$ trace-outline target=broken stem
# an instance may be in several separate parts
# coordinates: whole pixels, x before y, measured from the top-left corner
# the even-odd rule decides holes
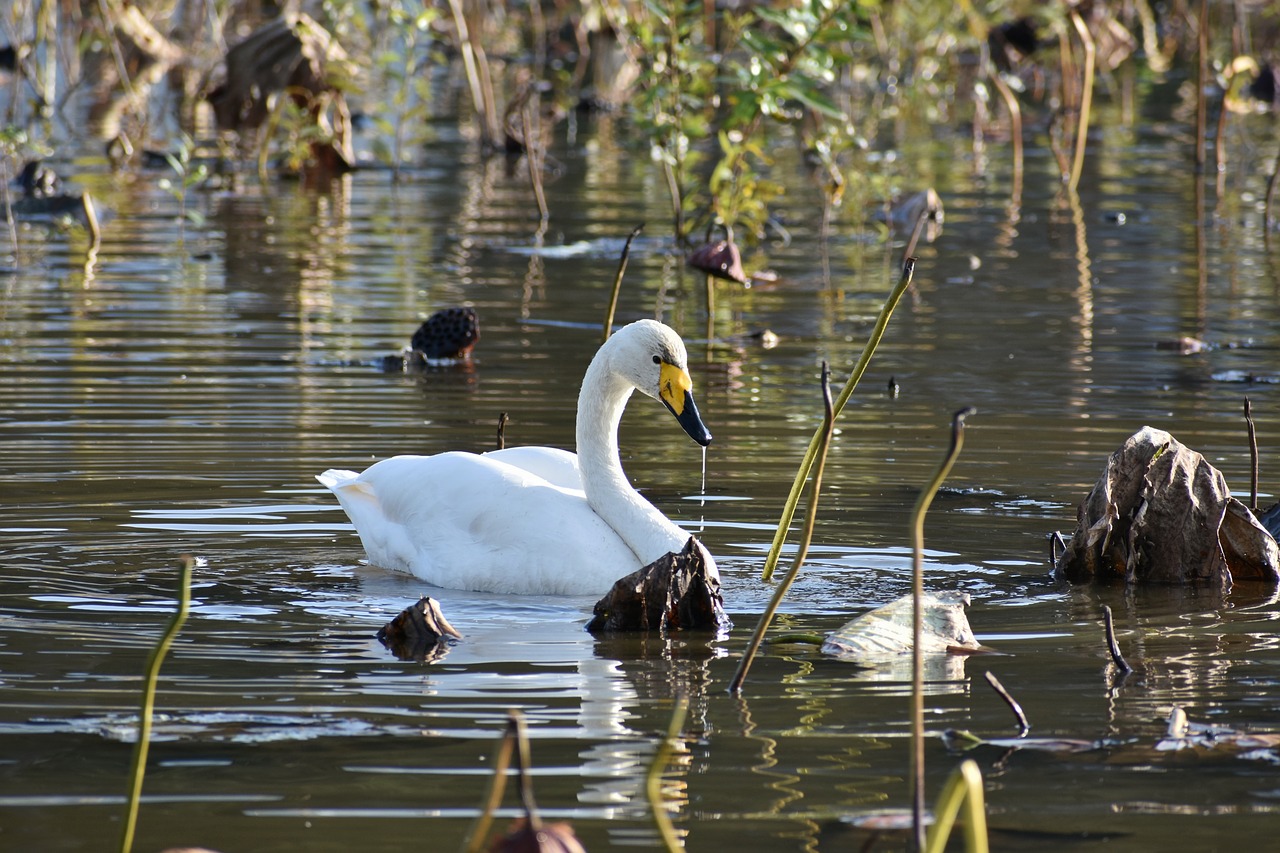
[[[505,427],[509,419],[507,412],[504,411],[499,413],[496,441],[496,449],[501,450],[505,448]]]
[[[1109,606],[1103,605],[1103,613],[1106,639],[1111,657],[1115,666],[1123,673],[1128,673],[1133,671],[1131,666],[1127,662],[1122,655],[1115,634],[1112,611]]]
[[[160,667],[174,639],[186,620],[190,606],[190,590],[194,559],[188,555],[183,557],[179,580],[178,607],[160,639],[149,655],[144,680],[144,688],[140,707],[138,732],[132,759],[130,792],[128,796],[126,817],[122,830],[120,849],[124,853],[131,851],[135,832],[142,787],[149,748],[156,690]]]
[[[787,592],[797,576],[804,561],[811,540],[817,512],[817,506],[827,454],[833,431],[835,411],[830,392],[828,363],[824,360],[822,366],[822,390],[824,405],[824,419],[819,434],[819,442],[810,491],[809,508],[800,542],[792,566],[779,584],[758,623],[742,659],[729,687],[729,692],[735,694],[739,693],[748,671],[761,644],[766,630]]]
[[[857,364],[834,403],[833,418],[837,417],[860,380],[883,336],[891,316],[901,298],[911,283],[916,261],[915,257],[909,257],[905,260],[899,282],[887,297]],[[819,446],[823,440],[825,429],[820,427],[812,438],[796,475],[789,493],[762,572],[762,581],[770,581],[776,567],[784,541],[797,507],[801,491],[817,456]]]
[[[633,229],[627,238],[620,257],[618,267],[612,289],[611,298],[604,323],[603,332],[603,341],[607,341],[611,334],[612,327],[619,298],[621,285],[628,261],[632,243],[644,228],[644,222]]]
[[[962,447],[965,419],[977,411],[971,407],[964,407],[953,414],[950,444],[946,454],[931,480],[921,492],[912,513],[913,577],[913,605],[911,755],[912,824],[915,850],[923,850],[925,845],[924,796],[924,755],[923,750],[924,730],[922,620],[923,576],[923,527],[924,517],[934,496],[947,476]]]
[[[1250,501],[1249,508],[1256,516],[1258,508],[1258,494],[1259,460],[1255,425],[1251,415],[1251,402],[1247,396],[1244,399],[1243,411],[1247,426],[1250,454],[1251,470],[1250,485]]]
[[[1031,727],[1022,707],[1008,692],[997,678],[994,673],[989,670],[985,672],[985,677],[989,684],[1006,704],[1014,714],[1018,725],[1018,737],[1025,737],[1029,732]]]
[[[661,782],[662,774],[670,759],[686,718],[688,709],[688,701],[685,695],[681,694],[676,696],[675,705],[666,735],[660,743],[646,774],[646,793],[653,818],[666,850],[670,853],[678,853],[682,848],[674,828],[663,804],[661,793]]]

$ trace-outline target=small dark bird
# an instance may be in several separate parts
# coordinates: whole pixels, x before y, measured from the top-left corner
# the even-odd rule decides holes
[[[456,359],[467,358],[480,337],[477,314],[471,307],[453,307],[438,311],[430,316],[411,337],[411,349],[425,359]]]

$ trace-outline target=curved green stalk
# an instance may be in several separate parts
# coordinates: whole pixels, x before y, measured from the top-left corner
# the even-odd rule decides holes
[[[930,831],[925,849],[926,853],[943,853],[946,847],[960,809],[964,807],[966,816],[964,831],[966,853],[987,853],[989,847],[985,815],[985,802],[982,776],[976,762],[967,759],[960,764],[948,780],[940,796],[935,816],[935,822]]]
[[[683,848],[662,802],[661,791],[661,776],[669,761],[674,749],[674,745],[683,727],[688,712],[688,700],[683,694],[676,697],[676,703],[666,735],[660,744],[646,774],[646,793],[653,818],[666,849],[670,853],[679,853]]]
[[[962,447],[965,419],[977,410],[967,406],[953,414],[950,444],[947,453],[930,481],[920,493],[912,514],[913,574],[913,623],[912,668],[913,673],[911,733],[911,774],[913,831],[917,850],[925,849],[924,796],[924,743],[922,623],[923,573],[923,529],[924,517],[934,496],[946,478]]]
[[[508,721],[508,726],[501,739],[495,756],[492,775],[481,813],[472,827],[462,846],[463,853],[477,853],[481,850],[487,834],[492,823],[493,816],[500,804],[504,793],[510,761],[515,748],[517,737],[517,729],[514,717],[517,712],[513,710]]]
[[[883,336],[892,313],[911,282],[915,265],[915,258],[906,258],[899,282],[887,297],[858,362],[834,403],[833,416],[838,416],[864,373]],[[773,541],[762,572],[762,580],[767,582],[771,579],[790,525],[796,511],[801,491],[813,465],[825,430],[821,426],[811,440],[785,503]]]
[[[817,514],[817,506],[826,457],[833,431],[835,411],[830,392],[828,363],[824,361],[822,368],[822,390],[824,402],[824,417],[816,458],[816,465],[811,483],[809,509],[795,559],[790,569],[776,589],[769,603],[761,617],[729,687],[729,693],[738,693],[763,639],[765,633],[787,592],[797,576],[807,554]]]
[[[160,667],[174,639],[187,618],[190,605],[190,590],[194,559],[190,556],[184,556],[180,573],[178,607],[161,638],[151,652],[147,662],[143,694],[140,707],[138,732],[131,767],[131,784],[127,802],[127,812],[122,831],[120,847],[122,853],[128,853],[132,848],[149,746],[156,689]]]

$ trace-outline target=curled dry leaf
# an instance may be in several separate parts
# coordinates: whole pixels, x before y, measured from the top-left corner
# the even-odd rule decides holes
[[[743,268],[739,248],[729,239],[703,244],[688,257],[688,264],[694,268],[705,272],[713,277],[745,284],[748,280]]]
[[[655,630],[720,630],[730,625],[724,610],[718,577],[708,574],[703,547],[691,536],[680,553],[669,553],[650,564],[618,580],[606,595],[595,604],[593,618],[586,627],[591,633]]]
[[[377,637],[398,659],[425,662],[434,662],[447,654],[450,640],[462,639],[462,635],[451,626],[441,611],[438,601],[423,595],[418,601],[403,611],[379,630]]]
[[[1109,459],[1103,474],[1078,509],[1078,525],[1055,569],[1059,576],[1074,583],[1122,581],[1128,583],[1205,583],[1226,588],[1234,581],[1261,581],[1274,584],[1280,579],[1280,553],[1275,540],[1244,505],[1231,497],[1222,474],[1202,457],[1162,430],[1146,427],[1129,438]]]
[[[828,636],[822,647],[823,653],[854,662],[868,664],[887,657],[897,657],[911,653],[913,632],[912,621],[913,604],[911,595],[907,595],[889,604],[859,616]],[[935,655],[985,651],[974,636],[964,609],[970,602],[969,594],[961,592],[925,593],[922,602],[922,648],[925,654]]]

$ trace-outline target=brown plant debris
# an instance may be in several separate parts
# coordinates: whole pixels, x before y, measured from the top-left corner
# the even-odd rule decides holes
[[[1275,540],[1242,503],[1231,497],[1222,474],[1200,455],[1161,430],[1145,426],[1110,456],[1102,476],[1078,508],[1078,525],[1054,571],[1069,582],[1206,583],[1228,588],[1233,581],[1262,581],[1273,584],[1280,580],[1280,551]]]
[[[448,651],[450,640],[462,639],[462,635],[452,627],[442,613],[438,602],[427,596],[422,596],[417,602],[407,608],[378,631],[377,639],[399,659],[432,662],[441,658]]]
[[[242,136],[261,127],[271,112],[270,100],[276,93],[287,92],[296,103],[310,114],[325,142],[313,143],[313,154],[323,168],[351,168],[354,163],[351,120],[339,84],[347,65],[347,54],[336,40],[316,21],[303,13],[284,15],[265,24],[227,52],[225,80],[208,94],[219,129],[234,131]],[[326,115],[328,105],[332,105],[335,117],[332,125]]]
[[[691,536],[682,551],[669,553],[650,564],[618,580],[606,595],[595,604],[593,617],[585,629],[593,633],[658,630],[717,630],[730,626],[724,611],[719,579],[708,574],[703,547]]]

